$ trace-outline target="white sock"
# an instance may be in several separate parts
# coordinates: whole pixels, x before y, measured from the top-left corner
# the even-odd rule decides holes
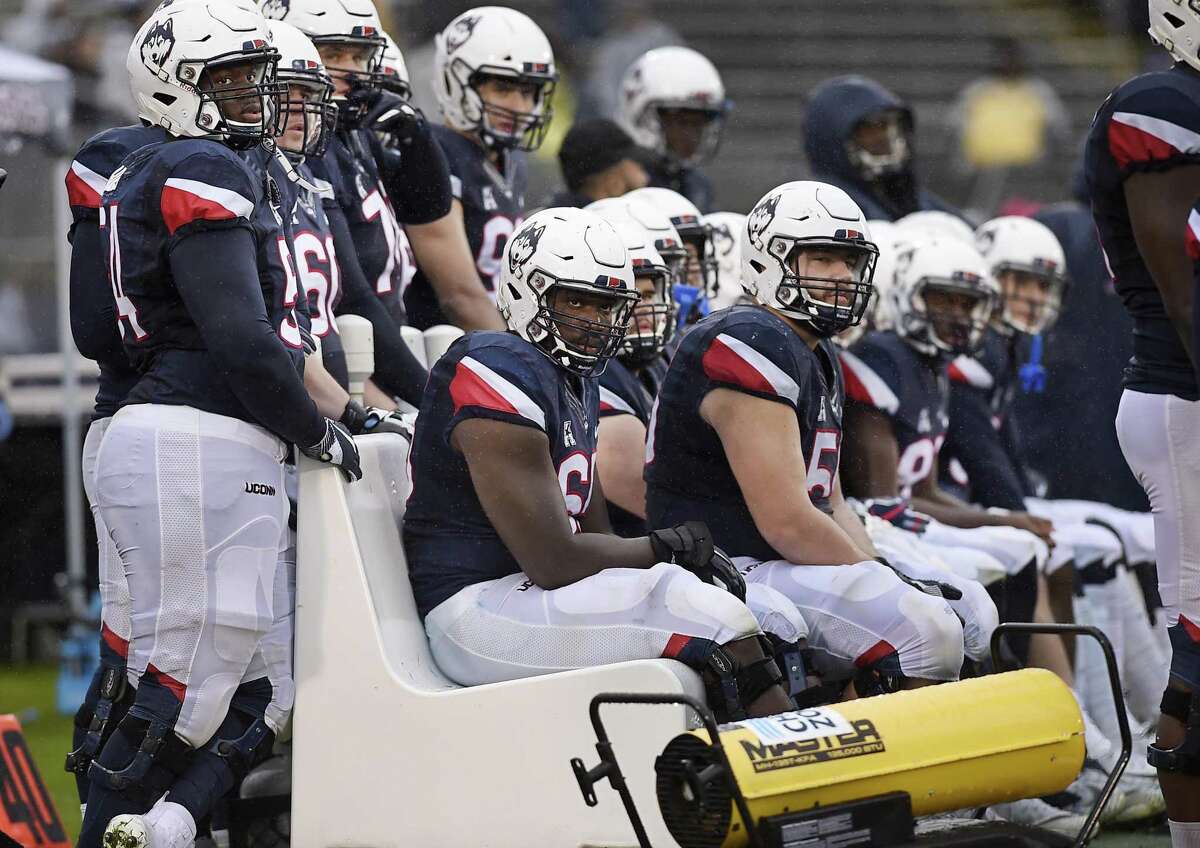
[[[1179,822],[1168,820],[1172,848],[1200,848],[1200,822]]]

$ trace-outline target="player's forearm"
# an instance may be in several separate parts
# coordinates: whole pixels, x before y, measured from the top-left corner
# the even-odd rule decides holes
[[[947,525],[963,528],[970,528],[984,526],[993,526],[1007,523],[997,516],[965,503],[940,489],[933,492],[913,496],[911,503],[914,510],[922,512]]]
[[[306,356],[306,365],[303,377],[305,388],[322,416],[336,420],[341,417],[350,398],[348,393],[338,384],[336,380],[324,367],[320,353],[314,353]]]
[[[842,527],[830,516],[819,511],[814,507],[811,512],[764,524],[757,521],[765,541],[787,561],[800,565],[837,565],[850,564],[873,558],[872,554],[860,547]]]
[[[456,290],[444,295],[439,294],[439,304],[452,323],[467,332],[474,330],[502,330],[506,327],[496,307],[481,286],[478,291]]]
[[[448,215],[430,224],[406,226],[406,230],[418,265],[431,282],[443,310],[454,324],[467,332],[474,330],[504,330],[504,324],[476,271],[462,227],[454,215]]]
[[[657,563],[648,538],[625,539],[614,535],[599,533],[575,533],[546,548],[544,555],[521,563],[524,572],[538,587],[549,590],[567,586],[610,568],[648,568]]]
[[[879,555],[874,545],[868,534],[865,526],[858,516],[843,499],[839,498],[833,502],[833,516],[834,520],[856,546],[871,557]]]
[[[601,452],[598,463],[599,475],[607,500],[624,510],[642,519],[646,518],[646,485],[642,475],[642,465],[639,457],[607,457]],[[638,460],[630,463],[630,459]]]

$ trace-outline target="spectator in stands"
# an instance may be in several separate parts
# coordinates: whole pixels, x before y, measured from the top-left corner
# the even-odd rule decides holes
[[[583,207],[595,201],[623,195],[630,191],[647,186],[649,179],[642,162],[643,152],[637,147],[630,136],[613,122],[606,119],[594,119],[576,123],[567,133],[559,150],[558,158],[566,188],[554,196],[546,205],[554,207],[564,206]]]
[[[992,40],[992,66],[986,74],[968,83],[959,95],[948,120],[948,125],[957,138],[961,163],[974,178],[968,207],[989,214],[999,205],[1006,187],[1015,176],[1024,173],[1036,177],[1055,147],[1067,142],[1070,131],[1068,112],[1054,89],[1044,80],[1029,74],[1019,41],[1010,36],[1000,36]]]
[[[1048,497],[1058,499],[1078,498],[1099,501],[1130,510],[1145,511],[1148,507],[1145,494],[1124,463],[1114,424],[1121,393],[1121,375],[1132,354],[1132,322],[1117,295],[1093,226],[1082,168],[1078,168],[1073,183],[1074,200],[1050,206],[1033,216],[1053,231],[1064,249],[1070,282],[1059,319],[1045,340],[1043,358],[1046,376],[1044,393],[1019,393],[1013,409],[1021,430],[1027,464],[1046,479]]]
[[[834,78],[824,81],[811,91],[804,120],[803,143],[814,179],[837,185],[848,193],[868,219],[896,220],[914,211],[935,209],[956,213],[947,203],[921,187],[915,168],[914,121],[911,109],[896,95],[872,79],[855,75]]]
[[[645,3],[634,0],[617,0],[612,4],[609,30],[596,41],[591,55],[590,72],[580,88],[578,112],[579,116],[616,118],[620,110],[621,82],[626,71],[639,56],[657,47],[682,44],[682,39],[671,26],[655,18]]]

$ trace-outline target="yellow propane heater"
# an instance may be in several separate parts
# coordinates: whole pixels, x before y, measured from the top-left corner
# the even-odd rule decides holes
[[[1083,721],[1072,692],[1057,676],[1043,669],[1026,669],[716,726],[707,709],[697,709],[706,726],[671,739],[655,763],[657,800],[666,826],[680,848],[785,848],[802,845],[883,846],[911,842],[914,817],[1062,792],[1078,776],[1084,761]],[[589,772],[577,758],[571,762],[588,805],[595,805],[594,783],[607,778],[621,796],[641,846],[650,846],[598,714],[604,703],[697,703],[684,696],[598,695],[590,705],[602,763]],[[1116,702],[1123,703],[1112,648],[1099,630],[1079,626],[1004,624],[993,638],[993,655],[1004,632],[1062,632],[1093,636],[1104,648]],[[1086,842],[1128,758],[1131,742],[1123,708],[1118,710],[1124,752],[1075,844]],[[988,844],[1000,844],[993,833]]]

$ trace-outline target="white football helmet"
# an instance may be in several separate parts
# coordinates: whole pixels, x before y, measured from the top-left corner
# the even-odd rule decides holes
[[[1200,8],[1195,4],[1178,0],[1149,0],[1148,4],[1150,25],[1148,31],[1152,41],[1167,50],[1176,61],[1181,61],[1200,71]]]
[[[908,214],[894,222],[905,238],[913,239],[945,237],[957,239],[967,244],[974,244],[975,234],[971,226],[958,216],[939,210],[924,210]]]
[[[627,196],[652,205],[661,213],[667,216],[685,247],[690,247],[685,279],[678,281],[675,296],[682,308],[681,319],[687,319],[692,311],[697,308],[702,315],[708,312],[708,299],[712,297],[719,285],[719,276],[711,239],[711,230],[697,207],[683,195],[670,189],[659,187],[644,187],[631,192]]]
[[[972,354],[978,347],[999,297],[999,290],[984,260],[973,246],[953,238],[941,237],[900,242],[897,249],[892,297],[893,330],[920,353],[927,356]],[[964,296],[969,300],[960,314],[935,314],[928,305],[927,296],[935,292]]]
[[[711,310],[717,310],[734,305],[744,292],[740,282],[741,270],[741,233],[744,228],[747,216],[737,212],[714,212],[703,217],[703,222],[709,226],[713,253],[717,268],[718,285],[710,302]]]
[[[281,130],[278,145],[287,154],[293,157],[321,157],[336,124],[337,108],[332,99],[333,85],[321,62],[320,57],[313,43],[303,32],[283,21],[272,20],[269,24],[273,45],[280,54],[277,77],[284,90],[281,101]],[[288,143],[288,130],[298,122],[303,133],[301,143],[297,146]]]
[[[635,283],[644,278],[652,280],[655,288],[653,298],[648,300],[639,292],[639,300],[633,311],[629,330],[626,334],[619,353],[621,359],[636,368],[655,360],[669,342],[674,330],[674,304],[671,294],[675,273],[654,246],[655,237],[631,211],[631,207],[640,207],[640,218],[652,217],[655,213],[644,203],[626,196],[598,200],[583,208],[593,212],[612,224],[621,238],[630,257]]]
[[[1067,282],[1065,274],[1066,264],[1064,252],[1054,233],[1042,223],[1024,216],[1002,216],[986,222],[976,231],[976,246],[1002,289],[998,316],[1005,330],[1034,335],[1044,332],[1057,320]],[[1033,300],[1005,292],[1001,276],[1006,272],[1018,272],[1036,277],[1045,299]],[[1017,304],[1021,299],[1026,301],[1023,305]]]
[[[412,93],[410,76],[402,53],[390,35],[384,33],[386,45],[382,60],[381,67],[382,78],[381,85],[384,89],[400,96],[407,100],[411,98]]]
[[[848,349],[871,330],[886,330],[892,328],[891,301],[895,264],[897,228],[894,223],[883,219],[873,219],[866,222],[871,239],[878,251],[872,283],[873,292],[862,320],[835,336],[835,342]]]
[[[369,111],[371,95],[384,81],[381,68],[386,42],[378,14],[372,0],[262,0],[260,10],[265,17],[289,23],[308,36],[319,49],[325,46],[340,46],[362,51],[366,57],[363,68],[326,65],[326,71],[331,75],[349,81],[353,87],[347,96],[334,95],[341,124],[348,127],[358,126]]]
[[[571,208],[549,208],[530,215],[507,243],[503,255],[497,305],[510,330],[530,342],[561,367],[587,378],[602,373],[609,359],[617,353],[627,329],[631,312],[638,298],[630,258],[615,228],[593,212]],[[563,309],[560,292],[576,292],[608,309],[601,321]]]
[[[808,326],[819,337],[830,337],[861,321],[870,299],[877,251],[870,239],[862,211],[841,188],[814,181],[786,182],[766,194],[752,209],[741,232],[742,285],[752,298]],[[794,267],[801,251],[830,249],[844,256],[850,272],[848,279],[800,275]],[[831,295],[831,303],[816,293]]]
[[[278,97],[281,91],[276,81],[277,51],[273,48],[266,21],[261,16],[243,11],[221,0],[213,3],[179,2],[160,8],[137,30],[127,55],[126,64],[139,117],[149,124],[162,127],[171,135],[181,137],[205,137],[220,140],[232,147],[244,149],[276,136],[278,127]],[[226,117],[225,110],[252,99],[258,100],[258,119],[247,121]],[[240,84],[219,78],[220,69],[252,64],[253,81]]]
[[[551,97],[558,77],[550,42],[538,25],[526,15],[514,9],[483,5],[457,16],[435,39],[434,91],[446,122],[457,131],[477,133],[489,147],[534,150],[541,145],[552,116]],[[536,87],[532,111],[522,112],[484,103],[477,87],[487,77],[500,77]],[[512,128],[506,131],[496,126],[496,122],[508,123]]]
[[[637,143],[685,166],[697,165],[714,155],[719,146],[724,122],[729,106],[721,77],[713,64],[699,52],[687,47],[669,46],[651,50],[639,57],[627,70],[622,80],[619,122]],[[664,110],[686,110],[703,113],[706,123],[694,150],[681,155],[668,146],[661,118]]]

